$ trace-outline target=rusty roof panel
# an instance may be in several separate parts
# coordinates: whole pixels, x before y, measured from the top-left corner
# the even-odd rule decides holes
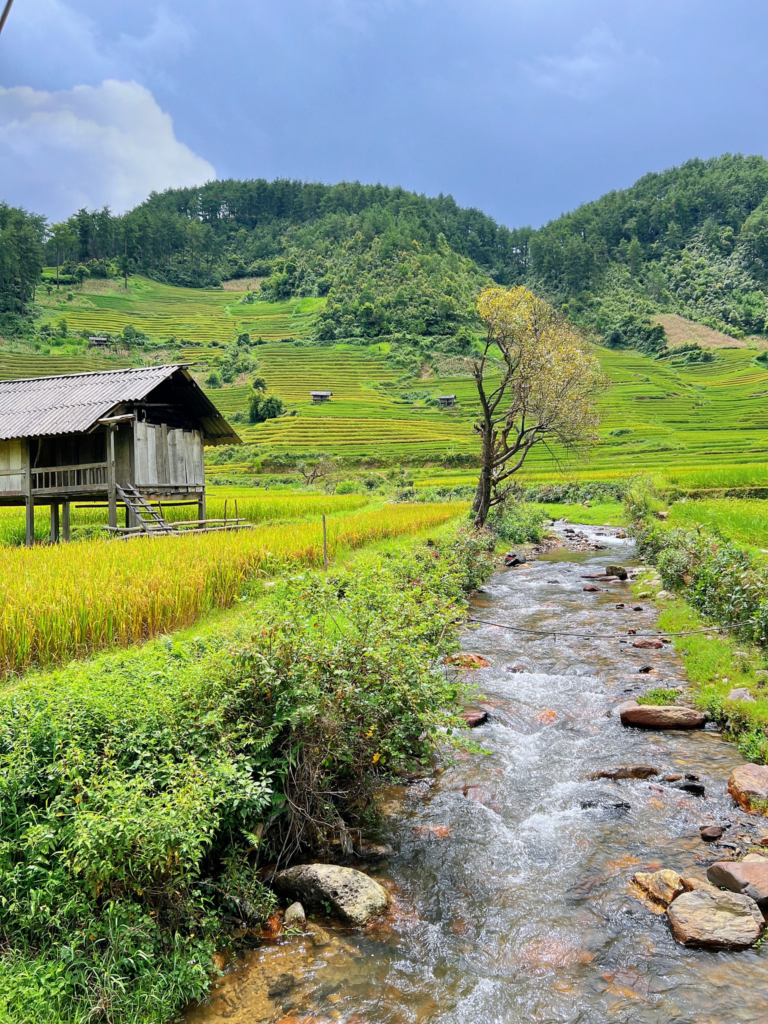
[[[181,364],[163,366],[0,381],[0,440],[86,432],[120,403],[143,400],[156,387],[180,369],[190,382],[191,377]],[[240,439],[198,386],[194,384],[196,404],[201,401],[209,408],[204,429],[208,443],[238,443]]]

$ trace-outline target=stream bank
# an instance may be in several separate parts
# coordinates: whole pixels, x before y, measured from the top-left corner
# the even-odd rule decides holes
[[[617,640],[521,634],[489,624],[468,628],[463,649],[486,658],[491,666],[475,673],[490,720],[473,734],[489,754],[464,753],[439,777],[383,793],[380,841],[393,847],[395,854],[370,871],[392,894],[391,914],[359,931],[316,920],[309,935],[285,939],[250,952],[212,990],[210,1003],[187,1014],[187,1024],[271,1024],[280,1020],[353,1024],[515,1024],[532,1021],[562,1024],[721,1024],[767,1020],[768,955],[760,949],[737,953],[688,949],[675,943],[665,918],[651,914],[630,894],[631,875],[664,867],[704,879],[707,865],[768,833],[768,822],[741,812],[726,793],[729,774],[743,759],[715,730],[656,732],[623,728],[614,709],[651,686],[684,686],[683,668],[673,649],[639,650]],[[611,634],[654,631],[656,612],[643,601],[633,602],[629,583],[600,584],[597,592],[584,592],[585,576],[633,558],[632,544],[611,531],[582,527],[583,550],[558,549],[543,553],[538,561],[497,573],[471,603],[474,617],[537,630]],[[588,779],[603,768],[637,764],[654,765],[661,775],[647,779]],[[664,775],[697,774],[706,795],[689,794],[662,780]],[[726,826],[721,843],[705,844],[699,836],[701,825]]]

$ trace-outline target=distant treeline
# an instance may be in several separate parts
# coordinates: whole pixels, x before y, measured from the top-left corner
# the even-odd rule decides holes
[[[196,287],[215,287],[228,278],[261,278],[261,298],[276,300],[312,294],[329,298],[317,328],[320,339],[399,335],[404,338],[454,337],[459,352],[470,345],[476,294],[487,283],[530,285],[611,346],[657,351],[665,347],[664,331],[652,322],[653,313],[671,310],[737,336],[765,332],[768,315],[768,161],[760,157],[725,156],[708,161],[695,160],[661,174],[649,174],[627,190],[612,192],[538,229],[509,230],[477,210],[460,208],[449,195],[430,198],[397,188],[346,183],[332,186],[284,180],[216,181],[203,186],[156,193],[124,216],[83,209],[46,233],[45,262],[59,267],[70,283],[91,275],[140,273],[167,283]],[[38,281],[44,225],[42,219],[2,206],[0,218],[0,299],[4,309],[23,313]]]

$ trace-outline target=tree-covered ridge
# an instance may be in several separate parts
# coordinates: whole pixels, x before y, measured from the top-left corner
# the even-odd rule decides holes
[[[594,328],[611,344],[655,350],[664,339],[648,320],[652,313],[668,309],[734,335],[766,331],[768,274],[768,161],[758,156],[727,155],[709,160],[693,160],[662,173],[646,175],[629,189],[612,192],[546,225],[531,235],[529,249],[529,283],[561,304],[570,316]]]

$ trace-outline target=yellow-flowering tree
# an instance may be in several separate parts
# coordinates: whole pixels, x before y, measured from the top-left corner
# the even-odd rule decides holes
[[[508,490],[502,484],[521,468],[533,446],[553,442],[566,449],[582,448],[595,440],[599,420],[595,400],[607,384],[588,342],[550,305],[522,286],[510,289],[488,288],[479,296],[478,309],[487,331],[483,354],[474,361],[473,371],[482,410],[475,427],[482,441],[482,466],[473,508],[476,526],[483,526],[492,506],[504,500]]]

